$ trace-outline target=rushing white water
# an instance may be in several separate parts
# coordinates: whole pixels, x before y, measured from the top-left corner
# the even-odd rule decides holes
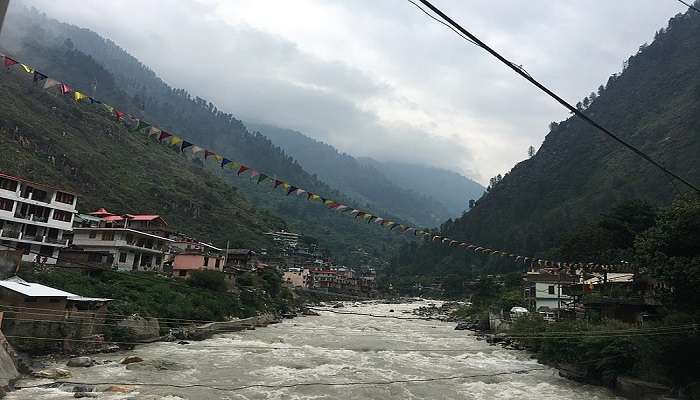
[[[139,382],[181,385],[194,384],[231,388],[254,384],[279,385],[314,383],[381,382],[399,380],[481,375],[476,377],[382,385],[323,386],[310,385],[284,388],[256,387],[232,391],[204,387],[184,388],[145,386],[133,386],[133,392],[126,394],[99,393],[101,399],[332,399],[563,399],[613,399],[611,392],[605,389],[572,382],[558,376],[556,370],[547,368],[530,358],[528,353],[505,349],[476,340],[470,331],[454,331],[454,324],[417,320],[402,320],[322,312],[322,316],[298,318],[257,330],[221,335],[208,340],[182,345],[174,343],[157,343],[141,346],[129,352],[96,356],[97,361],[117,360],[127,355],[136,355],[146,360],[166,360],[185,365],[185,370],[136,371],[116,363],[108,363],[87,368],[69,368],[73,375],[70,380],[89,383],[110,382]],[[403,313],[425,303],[400,305],[371,304],[335,310],[401,317],[411,316]],[[57,389],[29,388],[10,393],[6,399],[73,399],[73,394]],[[535,369],[526,373],[486,376],[485,375]],[[36,384],[32,379],[19,382],[19,386]]]

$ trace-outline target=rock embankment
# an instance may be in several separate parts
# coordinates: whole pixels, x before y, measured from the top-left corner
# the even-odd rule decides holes
[[[460,304],[456,302],[446,302],[439,307],[434,304],[430,304],[427,306],[423,306],[419,307],[412,311],[413,314],[428,319],[433,319],[446,322],[453,322],[457,320],[451,315],[454,310],[458,308]]]

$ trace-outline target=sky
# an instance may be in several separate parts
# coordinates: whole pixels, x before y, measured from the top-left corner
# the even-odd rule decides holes
[[[90,29],[111,39],[154,70],[166,82],[208,100],[245,121],[261,122],[300,131],[352,155],[438,166],[456,171],[483,183],[527,157],[528,146],[539,147],[548,131],[549,122],[567,119],[568,112],[484,51],[472,45],[428,17],[406,0],[115,0],[104,2],[77,0],[23,0],[57,19]],[[628,58],[674,15],[687,9],[675,0],[433,0],[436,5],[486,43],[574,104],[622,69],[623,61]]]

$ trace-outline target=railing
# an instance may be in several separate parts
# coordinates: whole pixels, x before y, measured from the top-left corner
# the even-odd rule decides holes
[[[28,220],[32,217],[29,215],[15,214],[14,217],[20,219],[24,219]]]
[[[68,243],[69,242],[65,239],[55,238],[48,237],[44,237],[44,242],[48,243],[59,244],[63,244],[67,245]]]
[[[44,216],[34,215],[32,217],[32,221],[39,222],[47,223],[48,221],[48,216]]]

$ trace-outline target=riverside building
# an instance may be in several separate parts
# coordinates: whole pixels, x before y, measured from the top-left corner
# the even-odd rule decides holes
[[[73,218],[76,211],[77,195],[71,192],[6,174],[0,172],[0,250],[7,250],[17,249],[23,252],[22,261],[35,261],[55,265],[60,249],[67,247],[69,238],[72,231]]]

